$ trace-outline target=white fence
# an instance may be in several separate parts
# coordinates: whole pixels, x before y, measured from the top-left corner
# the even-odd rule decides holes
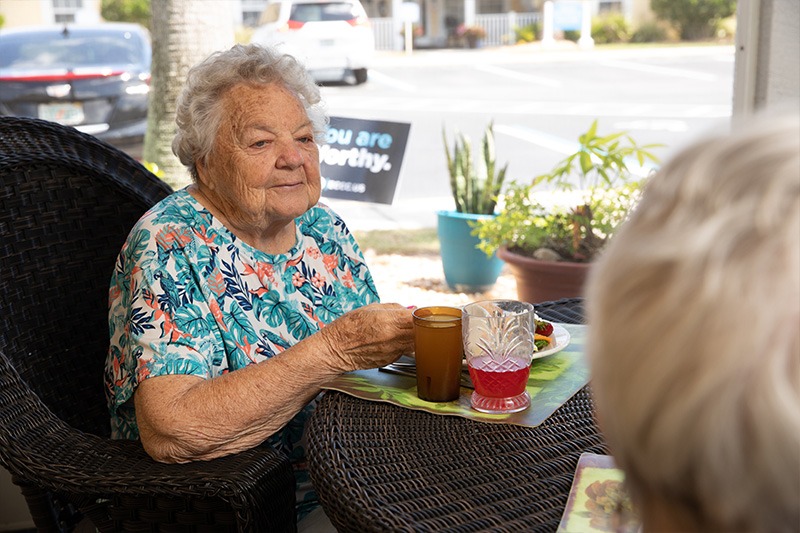
[[[399,32],[395,31],[395,23],[393,18],[370,18],[370,22],[373,30],[376,48],[378,50],[395,50],[402,46],[402,38]]]
[[[482,42],[482,46],[498,46],[515,44],[516,41],[515,30],[540,21],[541,17],[541,13],[521,13],[510,12],[502,14],[480,14],[476,15],[476,25],[482,27],[486,30],[487,34],[486,38]]]
[[[498,46],[515,44],[515,29],[523,27],[541,21],[541,13],[532,12],[528,13],[521,13],[509,12],[498,14],[476,14],[476,25],[483,27],[487,31],[487,36],[482,42],[482,46]],[[376,50],[393,50],[402,49],[403,41],[399,31],[395,29],[395,21],[391,18],[370,18],[371,23],[375,37]]]

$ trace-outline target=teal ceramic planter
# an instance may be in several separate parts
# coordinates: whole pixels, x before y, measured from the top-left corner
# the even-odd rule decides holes
[[[437,231],[440,244],[440,252],[442,260],[445,279],[449,287],[460,292],[484,292],[490,289],[495,283],[505,263],[495,256],[487,257],[485,253],[475,248],[480,240],[471,234],[472,228],[469,222],[493,217],[495,215],[482,215],[463,213],[452,211],[439,211]]]

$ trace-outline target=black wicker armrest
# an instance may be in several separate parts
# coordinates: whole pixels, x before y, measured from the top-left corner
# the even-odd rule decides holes
[[[29,489],[46,489],[74,505],[102,531],[138,530],[142,525],[167,523],[173,527],[201,525],[214,530],[232,529],[242,531],[295,531],[295,480],[288,458],[271,448],[263,446],[224,458],[178,465],[158,463],[148,456],[138,441],[121,441],[106,439],[76,430],[55,417],[19,377],[1,352],[0,354],[0,437],[5,441],[0,448],[0,462],[14,474],[14,481],[23,487],[23,494]]]

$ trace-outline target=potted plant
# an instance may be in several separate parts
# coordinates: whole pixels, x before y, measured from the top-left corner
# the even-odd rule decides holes
[[[602,136],[597,133],[598,123],[596,119],[587,131],[579,136],[579,148],[561,161],[548,173],[538,176],[528,183],[512,183],[504,194],[502,207],[496,217],[477,222],[474,233],[480,240],[479,248],[487,254],[495,253],[507,263],[516,279],[519,299],[533,303],[569,297],[580,296],[590,263],[601,251],[636,204],[646,178],[634,172],[634,162],[642,169],[648,162],[657,163],[659,159],[650,151],[660,145],[639,145],[625,131]],[[543,202],[534,192],[544,185],[550,185],[549,202]]]
[[[474,161],[471,140],[461,132],[456,132],[451,153],[446,132],[443,128],[443,138],[451,190],[456,210],[445,210],[437,212],[438,223],[437,228],[445,279],[452,289],[467,292],[482,292],[487,290],[496,282],[504,263],[492,252],[485,253],[476,247],[480,244],[479,238],[472,234],[474,223],[494,217],[496,203],[504,181],[508,164],[498,169],[496,161],[495,146],[492,122],[484,131],[479,156]]]
[[[465,40],[469,48],[476,48],[479,42],[487,36],[487,32],[482,26],[472,25],[468,26],[463,24],[458,26],[456,33],[457,35]]]

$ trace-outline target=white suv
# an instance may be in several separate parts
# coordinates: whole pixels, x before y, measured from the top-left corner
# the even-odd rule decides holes
[[[375,52],[374,37],[366,12],[358,0],[270,0],[261,16],[259,26],[252,35],[251,42],[278,48],[303,62],[317,81],[346,81],[351,75],[357,85],[367,81],[367,72]]]

